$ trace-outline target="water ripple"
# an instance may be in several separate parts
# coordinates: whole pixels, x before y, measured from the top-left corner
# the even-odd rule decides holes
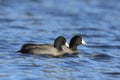
[[[120,74],[119,72],[120,66],[119,67],[120,61],[119,62],[120,55],[119,53],[120,47],[119,43],[120,39],[119,33],[120,35],[120,17],[119,19],[120,13],[120,8],[119,1],[117,0],[112,1],[102,0],[61,0],[57,1],[53,0],[48,1],[42,0],[1,0],[0,3],[0,70],[1,68],[0,75],[0,80],[17,80],[15,79],[23,80],[48,80],[48,78],[51,80],[98,80],[96,79],[105,80],[111,79],[114,80],[119,80]],[[75,34],[81,34],[88,45],[84,46],[80,45],[78,48],[78,54],[74,55],[70,55],[66,54],[65,57],[59,58],[54,58],[50,56],[44,55],[33,55],[16,53],[17,49],[18,51],[22,45],[26,43],[38,43],[42,44],[50,43],[50,44],[54,43],[54,39],[58,36],[64,36],[67,40],[68,43]]]

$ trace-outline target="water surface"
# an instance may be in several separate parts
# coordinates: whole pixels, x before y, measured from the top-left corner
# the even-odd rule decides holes
[[[120,78],[120,21],[120,0],[58,0],[30,0],[0,0],[0,79],[3,80],[49,80],[105,80],[119,80]],[[38,55],[28,55],[16,53],[24,43],[53,43],[55,38],[60,35],[65,36],[68,43],[73,35],[81,34],[87,43],[87,46],[79,46],[79,52],[77,56],[72,56],[60,58],[46,57]]]

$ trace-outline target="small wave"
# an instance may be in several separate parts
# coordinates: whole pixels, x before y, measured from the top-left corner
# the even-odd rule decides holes
[[[120,49],[120,45],[96,45],[98,46],[94,45],[89,46],[91,45],[86,46],[88,47],[97,48],[101,48],[114,49]]]
[[[108,60],[112,58],[112,56],[105,54],[94,54],[93,56],[92,54],[92,59],[95,60]]]
[[[120,72],[103,72],[104,74],[111,75],[120,75]]]

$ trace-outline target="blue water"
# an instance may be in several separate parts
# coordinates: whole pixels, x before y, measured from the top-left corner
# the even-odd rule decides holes
[[[0,0],[0,80],[120,80],[120,0]],[[71,56],[60,58],[46,57],[38,55],[28,55],[17,53],[15,52],[19,50],[24,43],[53,43],[56,37],[61,35],[66,37],[68,43],[73,35],[81,34],[88,45],[86,46],[79,46],[79,52],[77,56]]]

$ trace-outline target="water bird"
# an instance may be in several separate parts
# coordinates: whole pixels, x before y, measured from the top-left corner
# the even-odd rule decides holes
[[[54,57],[60,57],[64,55],[66,53],[64,49],[63,51],[64,46],[65,48],[69,47],[69,46],[66,41],[66,39],[62,36],[60,36],[56,38],[54,42],[54,44],[33,44],[29,43],[31,44],[27,43],[29,44],[24,44],[20,50],[18,52],[29,54],[45,54],[50,55]]]

